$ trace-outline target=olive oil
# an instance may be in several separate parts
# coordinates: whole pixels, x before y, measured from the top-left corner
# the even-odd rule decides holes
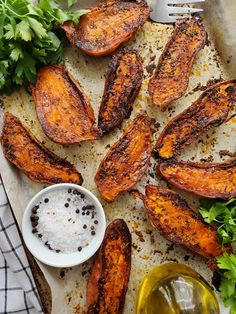
[[[196,272],[192,269],[184,265],[175,263],[167,263],[160,266],[156,267],[147,274],[142,283],[138,294],[137,303],[136,314],[219,314],[219,306],[215,294],[203,278]]]

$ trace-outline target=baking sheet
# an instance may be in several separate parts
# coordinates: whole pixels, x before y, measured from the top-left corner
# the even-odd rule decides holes
[[[159,235],[150,224],[142,203],[142,202],[134,199],[126,192],[110,205],[101,199],[93,179],[95,173],[101,160],[109,148],[120,136],[123,130],[142,108],[148,112],[149,116],[157,121],[155,139],[170,119],[192,103],[201,94],[204,87],[218,80],[229,78],[233,78],[233,72],[236,73],[234,54],[236,48],[232,25],[234,22],[232,13],[236,11],[236,3],[232,0],[211,0],[206,5],[206,10],[204,18],[210,41],[197,57],[190,79],[190,84],[185,96],[173,103],[171,107],[164,113],[152,107],[147,94],[147,86],[152,70],[172,32],[173,26],[147,22],[141,30],[125,46],[139,51],[144,61],[145,77],[139,94],[135,102],[133,111],[129,120],[125,120],[121,128],[104,137],[98,141],[85,142],[74,146],[61,146],[52,142],[45,136],[37,119],[31,95],[22,90],[2,99],[3,109],[9,111],[18,116],[37,138],[47,146],[50,150],[74,163],[83,176],[84,180],[83,186],[91,190],[100,200],[104,207],[108,223],[116,218],[123,218],[127,223],[132,234],[132,267],[124,313],[129,314],[135,313],[135,300],[138,287],[143,278],[150,269],[156,265],[166,261],[175,261],[188,265],[197,271],[211,284],[212,273],[200,258],[192,255],[178,246],[174,246]],[[84,313],[85,307],[85,290],[92,259],[82,265],[67,269],[57,269],[38,263],[52,290],[52,313]],[[86,56],[76,48],[69,47],[66,51],[66,65],[69,71],[78,79],[91,102],[96,118],[102,95],[104,83],[104,73],[111,56],[100,58]],[[187,147],[180,159],[217,161],[224,160],[224,156],[218,152],[225,150],[235,151],[236,119],[232,118],[229,122],[211,131],[196,143]],[[20,227],[25,206],[32,196],[45,186],[33,183],[14,167],[9,164],[0,151],[0,170],[7,193],[15,215]],[[154,169],[155,163],[152,159],[152,163],[143,179],[135,187],[142,191],[147,183],[166,186],[165,182],[156,176]],[[197,198],[191,198],[185,193],[179,192],[196,207],[198,202]],[[211,41],[218,47],[222,58],[222,63]],[[229,313],[221,304],[221,314]],[[227,10],[222,11],[222,6],[228,2]],[[97,1],[85,1],[87,6]]]

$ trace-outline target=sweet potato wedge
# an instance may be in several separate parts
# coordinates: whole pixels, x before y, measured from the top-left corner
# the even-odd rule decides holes
[[[145,22],[149,16],[149,8],[144,0],[138,1],[129,0],[119,1],[114,0],[99,4],[89,9],[90,13],[82,16],[78,25],[75,25],[71,22],[65,22],[61,27],[65,32],[67,37],[72,44],[78,47],[86,53],[95,56],[101,56],[111,54],[120,44],[129,40],[132,36]]]
[[[40,183],[48,183],[50,184],[67,182],[69,183],[82,184],[83,180],[81,175],[72,164],[65,160],[60,158],[51,152],[40,143],[33,137],[30,134],[21,123],[19,119],[10,113],[5,113],[2,133],[1,138],[1,142],[4,154],[7,159],[26,174],[32,181]]]
[[[184,147],[192,143],[196,140],[208,130],[211,128],[218,126],[227,120],[230,111],[236,101],[236,80],[227,81],[221,82],[207,89],[194,103],[181,113],[172,119],[166,126],[158,138],[155,148],[156,151],[161,158],[166,159],[174,157],[178,155]]]
[[[117,127],[122,123],[123,119],[128,117],[132,109],[132,105],[141,87],[143,76],[142,62],[137,51],[133,51],[126,49],[112,59],[107,71],[105,84],[103,97],[99,112],[98,125],[99,129],[104,133],[107,133]]]
[[[92,140],[96,139],[100,136],[97,131],[92,128],[95,121],[93,111],[88,100],[84,94],[78,82],[68,73],[64,67],[58,66],[45,66],[39,70],[35,87],[32,90],[36,110],[39,120],[46,135],[53,141],[60,144],[75,144],[87,140]]]
[[[205,259],[209,267],[214,270],[216,269],[216,264],[215,257],[222,254],[226,250],[230,251],[232,247],[228,246],[225,248],[221,247],[215,228],[204,223],[195,211],[191,209],[187,202],[175,192],[167,189],[162,189],[157,186],[147,185],[145,196],[137,191],[130,192],[131,194],[142,199],[148,214],[151,223],[163,237],[172,242],[179,245],[192,252],[199,255]]]
[[[131,235],[125,221],[121,219],[116,219],[107,227],[104,239],[94,263],[87,286],[87,314],[105,314],[109,313],[116,314],[122,314],[125,302],[125,298],[127,290],[131,267]]]
[[[95,179],[96,184],[103,198],[107,201],[111,202],[121,193],[127,190],[139,181],[145,173],[150,161],[152,147],[151,146],[151,140],[152,138],[149,119],[146,113],[140,113],[126,129],[123,135],[110,149],[105,157],[102,161],[96,174]]]
[[[236,196],[236,158],[232,158],[227,161],[219,163],[203,163],[185,162],[183,161],[179,162],[172,160],[162,163],[157,167],[157,171],[170,183],[179,188],[188,192],[201,196],[209,198],[217,198],[228,199]]]
[[[152,77],[149,82],[149,92],[153,106],[157,107],[164,111],[172,101],[176,100],[184,95],[189,83],[189,78],[196,55],[205,45],[207,39],[207,35],[202,23],[199,19],[193,18],[191,19],[184,19],[177,22],[175,30],[170,40],[167,44],[160,58],[156,69]]]

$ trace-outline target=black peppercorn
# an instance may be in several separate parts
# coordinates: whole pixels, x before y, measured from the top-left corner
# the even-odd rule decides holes
[[[37,212],[38,207],[36,206],[34,206],[31,210],[33,214],[36,214]]]
[[[31,215],[30,218],[31,222],[38,221],[39,219],[39,217],[35,215]]]
[[[33,221],[32,223],[32,227],[36,227],[38,224],[38,222],[37,221]]]

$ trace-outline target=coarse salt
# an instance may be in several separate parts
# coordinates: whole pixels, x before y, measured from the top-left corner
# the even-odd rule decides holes
[[[39,207],[36,212],[31,216],[32,225],[35,219],[37,219],[36,225],[33,232],[49,247],[47,248],[63,253],[71,253],[77,251],[81,251],[84,247],[88,246],[95,234],[98,222],[95,205],[82,194],[70,189],[66,190],[49,192],[46,196],[43,197],[38,205]]]

